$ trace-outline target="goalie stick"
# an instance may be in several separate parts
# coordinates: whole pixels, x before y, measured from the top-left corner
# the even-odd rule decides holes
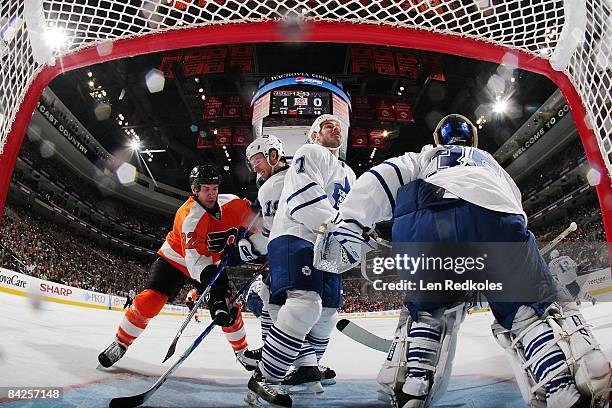
[[[386,339],[378,336],[347,319],[341,319],[336,323],[336,328],[345,335],[359,343],[370,348],[386,353],[388,352],[392,344],[392,340]]]
[[[566,237],[572,232],[577,230],[577,226],[576,222],[571,222],[570,226],[559,234],[556,238],[547,245],[540,250],[541,255],[544,255],[550,251],[556,246]]]
[[[216,316],[212,321],[204,330],[185,351],[173,365],[169,367],[155,383],[146,391],[140,394],[129,396],[112,398],[109,404],[109,408],[130,408],[139,406],[143,404],[153,395],[190,355],[217,324],[217,322],[220,316]],[[233,303],[247,290],[267,264],[267,261],[259,268],[247,282],[233,297],[229,303]]]
[[[219,266],[217,272],[211,280],[191,310],[189,314],[182,324],[168,349],[165,357],[162,362],[166,362],[175,352],[178,341],[182,333],[197,311],[199,307],[203,304],[206,296],[210,291],[212,286],[227,266],[228,259],[225,259]],[[251,229],[261,214],[259,211],[250,223],[247,228],[238,239],[237,242],[244,238]]]

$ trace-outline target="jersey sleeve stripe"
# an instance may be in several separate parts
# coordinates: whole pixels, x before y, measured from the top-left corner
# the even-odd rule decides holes
[[[287,203],[295,197],[300,194],[313,187],[317,185],[317,183],[313,182],[312,182],[308,184],[295,192],[288,197],[286,201]]]
[[[388,161],[384,161],[383,164],[386,164],[392,167],[395,171],[397,175],[400,186],[403,186],[404,184],[403,178],[401,174],[401,172],[399,168],[396,164],[393,163]]]
[[[371,169],[367,171],[374,175],[377,179],[386,193],[388,199],[391,206],[391,212],[393,212],[395,208],[395,201],[391,192],[386,182],[382,176],[375,170]]]
[[[343,219],[342,221],[346,222],[347,223],[351,223],[356,225],[362,229],[364,230],[367,229],[363,226],[357,221],[353,219]]]
[[[326,194],[320,196],[297,206],[290,211],[290,215],[292,216],[295,212],[307,206],[312,205],[327,198]]]

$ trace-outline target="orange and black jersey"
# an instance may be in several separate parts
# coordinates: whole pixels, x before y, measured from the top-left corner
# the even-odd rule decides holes
[[[220,256],[226,244],[234,242],[238,237],[240,227],[247,227],[252,219],[253,213],[249,201],[230,194],[221,194],[218,199],[219,211],[212,214],[191,196],[177,211],[174,221],[173,228],[168,234],[162,246],[157,253],[186,275],[200,282],[200,275],[205,267],[219,262]]]

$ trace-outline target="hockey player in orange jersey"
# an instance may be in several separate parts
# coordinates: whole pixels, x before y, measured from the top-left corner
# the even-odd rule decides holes
[[[241,234],[241,229],[247,228],[253,216],[249,201],[230,194],[218,195],[221,176],[214,166],[195,166],[190,175],[191,196],[177,211],[172,228],[158,252],[158,257],[150,268],[148,280],[143,291],[139,293],[126,313],[116,333],[115,341],[97,357],[102,367],[110,367],[120,359],[132,343],[146,328],[150,320],[158,314],[169,299],[173,299],[185,284],[190,283],[202,292],[217,272],[221,257],[231,253],[230,264],[244,262],[257,256],[259,246],[256,237],[261,234],[252,235],[253,243],[247,238],[242,239],[239,244],[235,242]],[[218,320],[240,363],[248,370],[253,370],[261,354],[260,350],[253,351],[249,350],[239,305],[229,304],[229,282],[227,274],[223,272],[211,288],[207,304],[213,318],[219,316]],[[237,247],[241,250],[231,250]]]
[[[190,290],[187,295],[185,301],[185,303],[188,308],[188,309],[190,313],[195,306],[195,305],[198,299],[197,289],[196,291],[195,287],[194,289]],[[199,316],[197,310],[196,311],[194,315],[194,318],[197,323],[200,323]]]

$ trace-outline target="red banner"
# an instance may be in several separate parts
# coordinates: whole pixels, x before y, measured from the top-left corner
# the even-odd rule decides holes
[[[251,46],[234,46],[232,47],[231,48],[231,54],[230,52],[231,57],[252,57],[253,55],[253,47]]]
[[[369,98],[364,96],[354,96],[353,99],[353,105],[352,103],[353,111],[353,117],[356,119],[369,120],[373,120],[373,110]]]
[[[395,115],[393,109],[393,100],[386,98],[378,98],[376,102],[377,120],[395,120]]]
[[[415,54],[410,52],[405,52],[396,52],[395,56],[397,60],[399,71],[399,75],[406,78],[410,80],[417,80],[420,73],[419,62]]]
[[[233,130],[233,146],[242,147],[246,147],[250,143],[250,139],[251,127],[249,126],[236,126]]]
[[[230,69],[236,69],[241,72],[251,72],[253,67],[253,61],[252,57],[231,57],[229,64]]]
[[[351,147],[356,148],[368,148],[368,138],[366,130],[364,128],[356,127],[350,127],[350,133]]]
[[[231,146],[231,128],[229,127],[220,127],[216,129],[215,141],[215,145],[218,146]]]
[[[173,65],[176,63],[181,63],[183,56],[183,52],[169,52],[163,54],[162,60],[160,65],[160,69],[164,74],[164,78],[174,78]]]
[[[202,74],[208,51],[205,49],[197,49],[185,52],[183,62],[183,70],[185,77],[189,77],[198,75]]]
[[[392,52],[384,49],[376,49],[373,53],[376,72],[382,75],[396,75],[395,63]]]
[[[227,48],[214,48],[208,50],[206,61],[203,68],[203,74],[215,73],[219,73],[224,72],[225,68],[225,61],[227,53]]]
[[[395,104],[395,120],[399,122],[414,122],[413,114],[411,104],[405,102],[401,102],[397,101]]]
[[[207,96],[205,101],[203,117],[210,120],[215,119],[220,119],[222,114],[222,100],[218,97],[211,96]]]
[[[208,137],[210,136],[204,137],[203,132],[199,132],[197,142],[197,148],[200,149],[207,148],[211,148],[213,147],[213,143],[212,138]]]
[[[351,48],[352,72],[357,73],[370,72],[374,70],[374,65],[372,57],[372,49],[366,48]]]
[[[241,117],[242,105],[240,100],[240,96],[230,96],[226,97],[225,102],[223,106],[223,118],[230,119],[240,119]]]
[[[445,78],[441,62],[440,57],[436,55],[423,55],[420,59],[423,65],[427,66],[429,70],[429,78],[435,80],[444,82]]]
[[[371,129],[369,135],[370,143],[370,147],[375,148],[380,148],[384,147],[384,144],[383,129]]]

